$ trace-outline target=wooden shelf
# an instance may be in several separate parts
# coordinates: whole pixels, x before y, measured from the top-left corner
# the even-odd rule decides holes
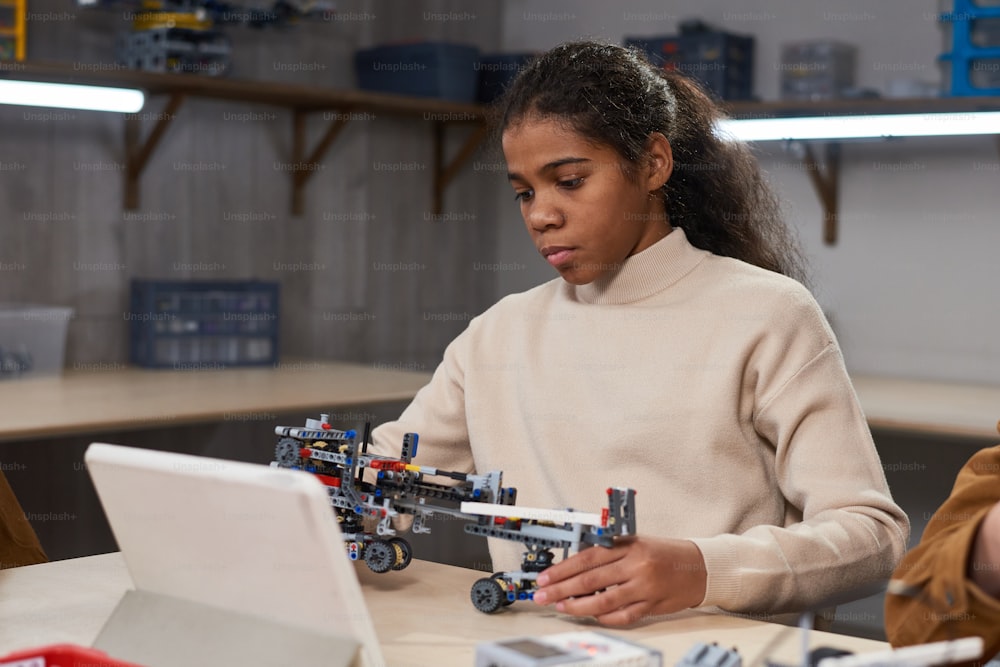
[[[149,97],[166,97],[165,106],[156,123],[143,139],[140,114],[126,115],[125,209],[136,209],[139,205],[140,177],[178,109],[188,97],[223,100],[284,108],[292,111],[293,154],[289,162],[303,168],[290,170],[292,182],[291,208],[294,215],[304,211],[304,189],[317,166],[348,122],[349,113],[369,112],[427,120],[433,125],[434,157],[433,212],[442,212],[444,193],[461,168],[486,137],[486,110],[480,105],[353,90],[339,90],[279,82],[239,80],[179,74],[164,74],[131,70],[109,65],[107,70],[75,67],[65,63],[35,62],[0,62],[0,78],[78,84],[142,88]],[[877,115],[907,113],[966,113],[976,111],[1000,111],[1000,97],[949,97],[912,99],[848,99],[813,102],[803,101],[729,102],[722,106],[736,119],[844,115]],[[840,143],[824,142],[818,151],[805,142],[801,156],[824,211],[824,240],[834,245],[838,231]],[[306,146],[305,134],[308,115],[328,111],[338,111],[321,140],[311,150]],[[457,124],[473,127],[454,157],[447,159],[444,153],[445,127]]]
[[[432,126],[435,145],[434,188],[435,213],[441,213],[445,189],[486,136],[485,111],[480,105],[355,90],[339,90],[279,82],[240,80],[183,74],[166,74],[131,70],[108,64],[108,70],[75,67],[65,63],[35,62],[16,63],[0,62],[0,78],[16,80],[134,88],[141,89],[150,97],[166,97],[164,112],[156,114],[157,122],[143,140],[141,114],[127,114],[125,120],[126,165],[125,209],[136,209],[139,205],[139,183],[143,171],[178,110],[187,97],[223,100],[284,108],[292,111],[293,153],[289,162],[302,168],[292,170],[292,211],[297,215],[302,213],[304,187],[337,136],[349,121],[349,114],[367,112],[425,120]],[[337,117],[331,120],[325,135],[311,151],[305,145],[306,120],[308,115],[337,110]],[[455,156],[449,162],[444,155],[445,127],[454,124],[473,126],[473,130]]]
[[[819,101],[728,102],[723,106],[734,119],[758,119],[855,115],[928,114],[957,114],[986,111],[1000,111],[1000,97],[955,97],[904,99],[843,99]],[[824,240],[829,246],[836,243],[838,231],[839,195],[840,143],[835,141],[823,141],[818,153],[809,142],[802,141],[801,158],[823,208]]]
[[[22,80],[138,88],[150,95],[179,95],[236,101],[287,108],[300,111],[314,111],[355,109],[399,115],[420,117],[425,113],[465,114],[470,122],[478,121],[483,111],[481,106],[435,99],[386,94],[355,90],[336,90],[298,84],[289,84],[280,82],[243,80],[184,74],[170,74],[130,70],[109,63],[107,70],[77,67],[64,63],[30,61],[2,73],[4,77]]]

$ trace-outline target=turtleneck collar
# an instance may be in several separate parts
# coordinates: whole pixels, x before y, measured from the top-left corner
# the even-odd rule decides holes
[[[691,245],[682,229],[675,227],[668,235],[644,250],[627,258],[618,270],[588,284],[577,286],[565,282],[564,287],[574,300],[585,303],[598,304],[626,304],[642,300],[668,288],[697,266],[709,253]]]

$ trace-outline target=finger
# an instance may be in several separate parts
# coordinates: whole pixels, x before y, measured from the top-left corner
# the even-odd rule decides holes
[[[630,626],[643,621],[651,617],[652,604],[645,600],[640,600],[623,606],[604,614],[596,615],[596,620],[603,625],[610,626]]]
[[[585,596],[572,598],[563,600],[556,604],[556,611],[575,616],[586,616],[601,617],[612,613],[635,602],[641,601],[642,595],[629,584],[624,584]]]
[[[591,570],[602,567],[623,558],[626,553],[625,549],[614,548],[592,547],[579,552],[560,562],[551,566],[538,575],[537,583],[541,588],[574,577]]]
[[[616,566],[616,560],[582,571],[574,576],[540,588],[534,594],[535,601],[540,604],[552,604],[574,597],[589,596],[597,592],[625,583],[627,579],[627,574],[624,569]]]

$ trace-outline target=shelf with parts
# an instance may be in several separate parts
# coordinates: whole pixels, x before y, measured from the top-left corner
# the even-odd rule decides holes
[[[321,161],[354,114],[379,113],[397,117],[431,120],[434,144],[433,213],[442,212],[445,190],[487,136],[486,109],[483,105],[355,90],[338,90],[300,84],[205,77],[180,74],[165,74],[119,69],[79,68],[67,63],[0,61],[0,79],[131,87],[144,90],[148,98],[166,100],[153,128],[143,138],[141,114],[128,114],[125,118],[125,209],[139,208],[141,175],[179,109],[187,98],[207,98],[283,108],[292,111],[292,154],[289,163],[303,168],[292,170],[291,213],[298,215],[304,210],[305,187]],[[841,99],[821,101],[732,101],[722,103],[726,112],[736,119],[805,116],[918,114],[959,114],[977,111],[1000,111],[1000,96],[903,99]],[[838,230],[841,141],[806,141],[801,143],[801,157],[823,209],[824,242],[836,244]],[[310,151],[306,144],[306,122],[311,114],[335,112],[320,140]],[[445,155],[446,127],[456,125],[471,128],[456,154],[449,159]]]
[[[338,90],[300,84],[205,77],[196,75],[159,73],[122,69],[80,68],[67,63],[0,61],[0,79],[54,83],[135,88],[145,91],[147,102],[142,112],[124,115],[125,130],[124,209],[133,210],[139,207],[141,176],[180,108],[188,98],[204,98],[283,108],[291,111],[292,151],[290,162],[292,179],[291,212],[299,216],[304,210],[305,186],[336,139],[353,118],[368,113],[423,120],[432,124],[434,147],[433,209],[435,214],[442,212],[445,190],[487,135],[484,106],[434,99],[352,90]],[[332,116],[321,139],[310,149],[306,146],[306,124],[309,116],[322,113]],[[455,125],[471,128],[456,154],[449,159],[445,155],[446,127]],[[149,115],[157,120],[143,138],[143,117]],[[160,111],[149,110],[151,101],[165,99]]]

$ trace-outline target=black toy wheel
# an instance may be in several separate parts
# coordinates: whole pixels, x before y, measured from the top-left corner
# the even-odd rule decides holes
[[[495,572],[489,577],[495,580],[504,588],[505,581],[503,572]],[[503,606],[508,606],[512,604],[516,600],[509,599],[505,592],[503,596],[502,603]]]
[[[407,567],[410,563],[412,559],[412,548],[406,540],[397,537],[389,540],[388,543],[393,548],[395,556],[395,561],[391,568],[393,570],[401,570]]]
[[[367,565],[373,572],[382,573],[389,571],[396,562],[396,550],[389,543],[382,541],[373,541],[365,546],[364,553],[364,559]]]
[[[484,613],[493,613],[500,609],[506,597],[503,589],[498,581],[493,578],[483,578],[476,581],[471,588],[471,600],[476,609]]]
[[[299,464],[299,453],[303,446],[301,442],[290,437],[286,437],[279,440],[276,446],[275,453],[275,460],[281,465],[285,467],[291,467]]]

